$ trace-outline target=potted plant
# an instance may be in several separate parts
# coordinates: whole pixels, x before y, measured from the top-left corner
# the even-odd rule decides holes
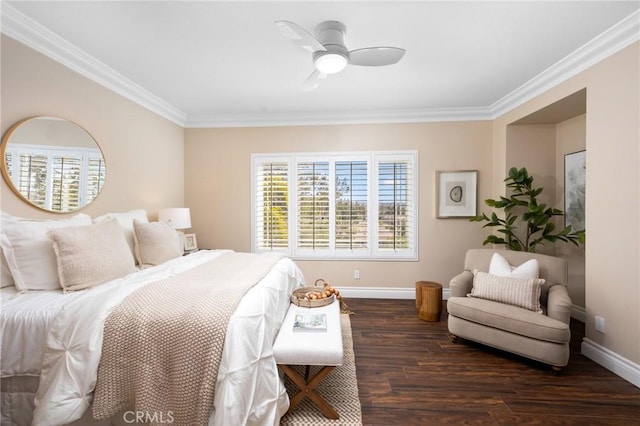
[[[487,222],[483,227],[495,227],[498,234],[491,234],[484,240],[483,245],[491,244],[506,245],[510,250],[535,252],[538,245],[543,245],[547,242],[554,243],[559,241],[572,243],[577,246],[585,242],[585,230],[573,230],[571,225],[557,231],[551,218],[564,215],[562,210],[549,207],[545,204],[537,202],[537,197],[544,189],[533,187],[533,177],[529,175],[526,168],[519,169],[513,167],[508,171],[508,176],[505,180],[507,188],[511,189],[511,195],[507,197],[501,196],[499,200],[491,199],[484,200],[487,205],[496,209],[502,209],[504,213],[501,218],[494,212],[489,216],[483,213],[470,219],[475,222]]]

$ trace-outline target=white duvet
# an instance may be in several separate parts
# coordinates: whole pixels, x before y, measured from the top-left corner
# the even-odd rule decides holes
[[[274,359],[272,345],[289,306],[289,296],[296,287],[304,284],[302,273],[291,260],[283,257],[260,282],[245,294],[229,322],[216,388],[213,414],[209,423],[215,425],[243,424],[248,425],[277,425],[288,406],[288,399]],[[128,295],[145,284],[172,276],[220,255],[223,251],[201,251],[194,254],[167,262],[163,265],[139,272],[83,292],[64,305],[53,321],[43,351],[40,382],[35,401],[34,425],[50,425],[65,424],[80,418],[90,405],[101,354],[103,325],[111,310]]]

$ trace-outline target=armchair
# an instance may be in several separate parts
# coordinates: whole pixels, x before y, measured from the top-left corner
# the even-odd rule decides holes
[[[569,326],[571,301],[567,288],[567,261],[560,258],[534,253],[485,249],[470,249],[466,254],[463,272],[450,280],[450,297],[447,302],[448,318],[448,328],[454,342],[460,337],[551,365],[554,371],[558,372],[568,364],[569,353],[570,330]],[[488,272],[491,260],[495,252],[501,254],[511,265],[517,266],[531,259],[536,259],[539,266],[539,277],[546,280],[540,291],[541,313],[521,307],[479,297],[466,297],[472,290],[474,279],[473,270]]]

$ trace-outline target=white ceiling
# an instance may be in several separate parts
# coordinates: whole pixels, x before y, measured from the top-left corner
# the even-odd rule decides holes
[[[485,1],[396,1],[308,2],[186,1],[2,2],[2,31],[174,121],[187,127],[214,126],[471,119],[487,119],[539,92],[639,38],[639,1],[515,1],[507,2]],[[291,20],[311,32],[323,20],[339,20],[347,26],[346,43],[349,50],[377,45],[403,47],[407,52],[399,64],[383,67],[348,66],[341,74],[331,75],[313,92],[302,92],[301,84],[314,69],[310,54],[282,36],[273,23],[277,20]]]

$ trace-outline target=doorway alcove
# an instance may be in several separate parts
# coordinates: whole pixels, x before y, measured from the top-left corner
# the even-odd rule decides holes
[[[506,146],[506,158],[507,170],[512,167],[526,167],[533,176],[536,186],[545,188],[538,200],[564,211],[564,155],[586,150],[586,102],[587,90],[583,89],[507,125]],[[569,264],[569,293],[573,302],[572,317],[585,322],[585,247],[576,247],[571,244],[558,243],[552,246],[543,247],[539,252],[566,258]],[[557,229],[564,226],[564,218],[558,217],[556,224]]]

